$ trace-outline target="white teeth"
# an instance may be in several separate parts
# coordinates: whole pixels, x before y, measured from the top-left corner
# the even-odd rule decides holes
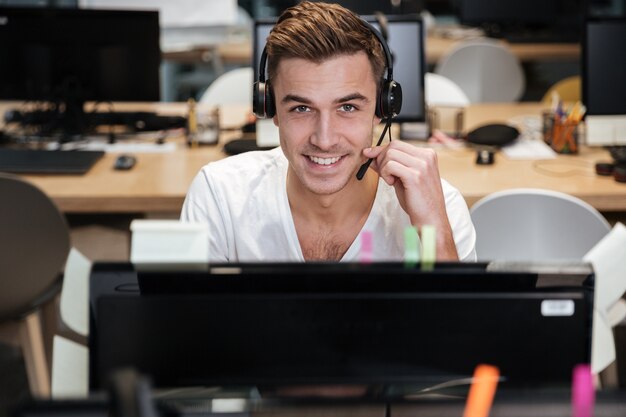
[[[309,159],[313,162],[320,165],[328,165],[336,163],[341,157],[326,158],[322,158],[314,156],[309,156]]]

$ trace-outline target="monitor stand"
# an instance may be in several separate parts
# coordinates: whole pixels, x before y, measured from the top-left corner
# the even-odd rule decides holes
[[[427,140],[430,136],[430,126],[425,122],[406,122],[400,124],[400,140]]]
[[[588,115],[585,117],[586,129],[586,145],[593,146],[626,145],[626,115]]]

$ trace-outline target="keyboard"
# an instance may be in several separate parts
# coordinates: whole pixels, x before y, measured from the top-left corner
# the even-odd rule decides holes
[[[0,149],[0,172],[22,173],[35,174],[84,174],[104,155],[104,151],[56,151],[36,150],[14,149]]]

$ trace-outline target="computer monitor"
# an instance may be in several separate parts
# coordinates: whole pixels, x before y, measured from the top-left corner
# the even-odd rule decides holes
[[[159,101],[159,68],[161,60],[159,41],[159,17],[156,11],[126,11],[55,8],[10,8],[0,7],[0,100],[17,100],[45,102],[57,110],[47,115],[57,117],[59,128],[80,134],[85,125],[83,104],[87,101],[101,102],[124,101]]]
[[[486,31],[488,36],[497,37],[503,37],[512,42],[578,42],[580,38],[580,28],[582,8],[582,0],[530,0],[522,2],[515,0],[460,0],[458,7],[459,20],[463,24],[471,26],[480,26]]]
[[[626,42],[626,18],[589,19],[585,25],[585,34],[582,49],[582,75],[583,101],[587,110],[586,122],[587,126],[587,143],[591,145],[626,145],[626,88],[624,74],[626,74],[626,57],[622,52],[623,46]]]
[[[422,20],[417,15],[393,15],[388,17],[388,44],[394,60],[393,65],[394,79],[401,84],[403,93],[402,108],[400,113],[393,121],[400,122],[424,122],[426,118],[424,88],[424,76],[425,70],[423,28]],[[258,81],[259,64],[261,55],[267,38],[276,20],[257,20],[255,24],[253,36],[253,60],[252,64],[255,76],[255,81]],[[378,29],[380,28],[374,17],[364,17]]]
[[[593,281],[590,269],[568,277],[545,276],[532,272],[492,271],[484,264],[437,264],[431,271],[398,263],[364,264],[297,264],[212,264],[206,272],[171,269],[142,273],[129,264],[95,264],[90,279],[91,320],[90,337],[90,388],[101,389],[109,372],[119,367],[131,366],[150,376],[156,387],[215,386],[257,386],[269,390],[292,385],[411,385],[420,389],[470,376],[479,362],[499,366],[508,386],[569,385],[573,366],[590,361]]]
[[[424,7],[425,0],[339,0],[334,2],[339,4],[346,8],[347,8],[358,14],[365,15],[371,15],[377,12],[388,14],[398,14],[419,13]],[[325,1],[323,0],[313,0],[316,1]]]
[[[461,23],[471,25],[494,24],[509,25],[548,25],[556,16],[558,0],[530,0],[523,2],[512,0],[461,0],[459,6],[459,14]]]

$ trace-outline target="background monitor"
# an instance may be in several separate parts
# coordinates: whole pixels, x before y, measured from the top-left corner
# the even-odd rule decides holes
[[[553,21],[556,16],[557,6],[557,0],[529,0],[522,2],[514,0],[461,0],[459,3],[459,14],[461,23],[470,25],[493,24],[511,25],[520,24],[547,24]]]
[[[81,112],[84,101],[156,101],[160,100],[159,87],[159,70],[161,59],[159,40],[159,19],[157,11],[129,11],[37,8],[0,8],[0,99],[57,102]]]
[[[586,31],[583,46],[583,101],[587,109],[587,115],[626,115],[626,56],[623,52],[624,45],[626,45],[626,18],[616,18],[614,19],[591,20],[586,23]]]
[[[414,15],[406,15],[402,16],[387,16],[388,22],[388,44],[393,56],[394,61],[393,65],[394,79],[401,84],[403,92],[403,102],[400,114],[393,121],[400,122],[424,122],[426,118],[424,95],[424,76],[425,70],[423,28],[421,19]],[[276,20],[260,20],[255,22],[253,51],[253,67],[256,81],[258,81],[259,64],[261,55],[267,38]],[[364,17],[377,28],[380,28],[374,17]]]
[[[515,0],[459,0],[457,8],[460,22],[465,25],[480,26],[486,31],[488,36],[503,37],[512,42],[578,42],[580,38],[583,6],[584,0],[530,0],[522,2]]]
[[[418,13],[423,9],[425,0],[340,0],[332,2],[337,3],[349,9],[358,14],[365,15],[370,15],[379,12],[389,14],[395,14]],[[328,1],[326,0],[313,0],[316,1]]]

